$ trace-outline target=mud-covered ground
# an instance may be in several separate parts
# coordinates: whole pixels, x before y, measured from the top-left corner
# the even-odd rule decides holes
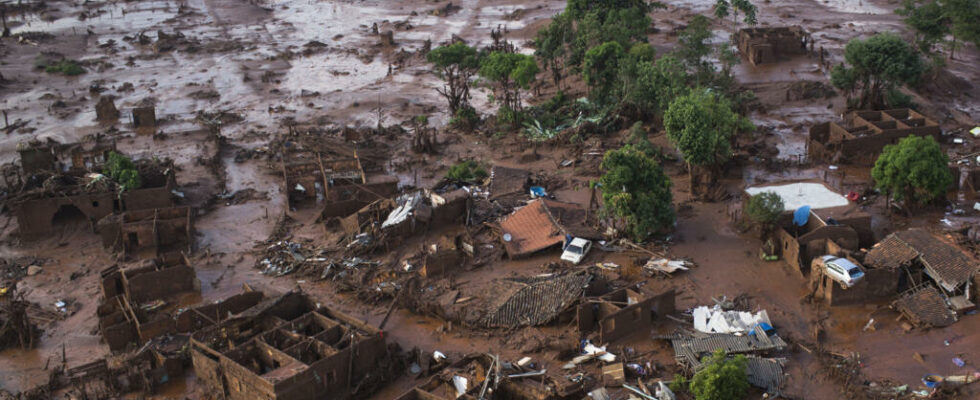
[[[17,160],[17,143],[49,138],[66,144],[100,132],[116,139],[120,150],[137,158],[168,157],[176,160],[179,189],[202,208],[196,221],[198,250],[192,259],[201,283],[203,302],[236,294],[242,283],[256,283],[283,291],[300,286],[321,300],[378,325],[388,304],[368,304],[341,292],[333,284],[296,276],[269,278],[253,267],[262,242],[272,234],[280,215],[288,211],[293,221],[287,227],[293,238],[322,244],[328,236],[312,210],[287,211],[279,178],[262,159],[235,159],[242,150],[265,150],[271,139],[296,121],[325,127],[395,125],[424,113],[440,128],[446,121],[444,102],[434,89],[442,85],[418,53],[429,39],[434,47],[457,36],[476,46],[489,44],[491,28],[503,27],[522,53],[534,52],[528,41],[565,3],[558,0],[456,0],[449,9],[445,1],[344,0],[247,2],[238,0],[193,0],[185,1],[83,2],[49,1],[27,13],[8,16],[13,37],[0,40],[0,93],[9,123],[19,127],[0,136],[0,164]],[[679,225],[668,247],[671,257],[692,259],[699,267],[670,279],[647,279],[646,285],[658,290],[679,288],[678,309],[713,303],[711,297],[747,295],[752,308],[766,309],[783,336],[792,341],[784,393],[795,399],[845,399],[840,382],[830,379],[813,352],[818,346],[840,353],[859,353],[866,379],[920,387],[923,374],[963,374],[980,361],[980,316],[967,316],[948,328],[905,333],[886,304],[830,308],[804,302],[806,281],[784,264],[758,260],[759,240],[738,230],[727,215],[728,204],[691,202],[683,165],[666,165],[674,182]],[[18,241],[16,220],[7,212],[0,214],[0,258],[41,260],[42,272],[19,282],[29,300],[65,316],[42,324],[44,333],[38,349],[0,351],[0,388],[17,392],[46,380],[48,363],[59,363],[63,349],[70,367],[110,354],[99,338],[96,316],[99,271],[117,261],[84,226],[71,227],[58,236],[35,242]],[[762,68],[744,62],[735,68],[737,81],[756,94],[760,104],[750,115],[767,147],[778,150],[779,168],[763,160],[729,171],[722,183],[734,194],[747,184],[840,175],[826,166],[795,166],[805,152],[805,136],[811,123],[839,120],[845,102],[841,96],[787,101],[786,90],[800,80],[828,81],[828,71],[815,57],[802,57]],[[556,166],[569,155],[565,148],[541,148],[539,161],[521,162],[524,146],[513,136],[465,135],[447,131],[438,155],[421,156],[410,152],[408,136],[389,139],[388,172],[399,176],[403,185],[424,187],[438,180],[460,157],[529,169],[561,184],[557,199],[587,204],[590,173]],[[894,11],[898,3],[880,0],[783,0],[758,3],[760,26],[803,25],[830,55],[829,65],[837,63],[848,39],[885,31],[908,32]],[[449,329],[442,320],[397,309],[384,329],[403,347],[457,353],[489,350],[513,361],[521,357],[519,339],[535,335],[556,341],[577,339],[577,334],[561,327],[530,328],[516,332],[483,332],[461,328]],[[971,82],[980,82],[980,52],[968,45],[938,78],[911,92],[923,112],[939,121],[947,131],[974,126],[980,118],[980,93]],[[649,40],[661,55],[676,46],[676,33],[694,14],[711,14],[712,0],[667,1],[669,8],[651,14],[656,32]],[[909,226],[943,227],[942,218],[965,224],[973,220],[934,211],[910,218],[886,215],[883,199],[869,206],[877,235]],[[550,253],[519,261],[496,261],[456,277],[457,281],[539,273],[558,255]],[[670,347],[641,333],[622,345],[645,351],[664,368],[657,373],[669,380],[675,371]],[[159,136],[133,134],[126,112],[145,103],[156,106]],[[56,76],[34,68],[39,56],[78,59],[88,72],[76,77]],[[94,107],[99,95],[112,95],[124,118],[112,127],[96,123]],[[191,375],[164,388],[161,398],[201,397]],[[833,184],[851,190],[870,186],[867,170],[846,168],[847,175]],[[373,398],[392,399],[418,382],[403,376]],[[221,120],[222,143],[209,142],[202,121]],[[628,263],[628,255],[596,252],[587,261]],[[245,201],[225,201],[215,195],[252,189],[258,194]],[[724,43],[732,29],[731,20],[714,23],[715,41]],[[479,112],[493,112],[483,88],[473,95]],[[393,31],[394,46],[383,46],[373,27]],[[557,370],[556,349],[533,355]],[[616,148],[622,138],[609,136],[600,142],[601,149]],[[396,263],[407,250],[401,249],[384,258]],[[958,368],[950,360],[956,355],[967,361],[967,368]],[[671,321],[655,328],[666,334],[677,327]],[[67,314],[55,309],[57,300],[70,303]],[[656,145],[667,146],[662,133],[650,137]],[[870,317],[876,320],[875,330],[862,330]],[[813,335],[816,326],[825,331],[820,344]],[[968,211],[973,202],[956,195]],[[974,150],[969,139],[960,153]],[[555,92],[546,84],[541,93]]]

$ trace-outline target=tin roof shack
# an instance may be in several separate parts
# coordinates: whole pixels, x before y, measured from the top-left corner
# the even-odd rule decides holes
[[[505,250],[510,258],[517,258],[529,256],[538,252],[561,245],[566,240],[566,235],[588,239],[601,239],[601,235],[587,224],[587,211],[577,204],[565,203],[547,199],[535,199],[500,222],[501,238]]]
[[[169,253],[192,252],[194,243],[193,210],[189,207],[176,207],[172,208],[130,211],[108,216],[98,222],[98,230],[104,246],[122,252],[128,256],[136,255],[145,258],[154,258]]]
[[[577,307],[577,315],[579,331],[583,333],[590,332],[598,328],[598,342],[609,343],[617,341],[637,333],[647,334],[651,331],[653,316],[662,317],[674,311],[675,294],[673,290],[654,296],[650,296],[626,287],[598,297],[584,297]]]
[[[745,28],[738,31],[737,44],[742,55],[754,65],[777,62],[783,59],[807,54],[807,47],[812,48],[813,39],[811,35],[799,26],[790,27],[763,27]]]
[[[511,378],[510,375],[519,374],[517,370],[505,370],[495,356],[488,354],[468,355],[459,361],[454,363],[416,387],[395,399],[398,400],[475,400],[483,398],[518,400],[537,400],[556,399],[558,394],[553,387],[553,378],[542,374],[542,378],[522,379]],[[462,390],[461,394],[457,388],[457,382]]]
[[[101,272],[103,299],[97,310],[100,330],[106,343],[113,352],[123,351],[132,345],[137,346],[155,337],[175,332],[175,323],[171,313],[180,306],[184,297],[195,297],[200,290],[200,285],[193,268],[185,264],[186,260],[181,259],[174,261],[149,261],[133,267],[109,267]]]
[[[829,250],[832,247],[839,250],[856,251],[862,246],[870,246],[873,241],[873,233],[871,229],[871,215],[850,204],[846,198],[820,182],[793,182],[751,187],[746,189],[742,204],[744,209],[750,196],[765,192],[774,192],[784,200],[784,213],[779,222],[773,238],[778,252],[786,262],[803,276],[809,275],[812,259],[827,254],[837,254]],[[805,206],[811,207],[805,226],[796,226],[793,221],[793,215],[796,210]]]
[[[199,380],[207,390],[228,399],[315,399],[327,397],[338,399],[350,398],[353,391],[374,389],[361,387],[362,380],[368,379],[387,355],[387,348],[381,332],[361,321],[329,308],[323,307],[302,292],[290,292],[280,297],[264,301],[257,306],[217,325],[200,330],[191,336],[192,361]]]
[[[919,270],[934,281],[944,296],[948,296],[951,304],[956,311],[972,308],[974,304],[970,301],[972,280],[980,268],[980,263],[958,246],[922,229],[910,229],[893,233],[869,251],[865,259],[866,263],[894,268],[903,268],[909,270],[913,279]],[[909,282],[909,286],[915,286],[921,282]]]
[[[899,139],[912,135],[917,136],[931,136],[938,141],[941,137],[942,131],[937,122],[911,109],[896,109],[883,111],[857,111],[849,113],[845,118],[847,127],[830,122],[815,125],[809,129],[808,156],[811,161],[838,164],[872,165],[875,161],[885,145],[897,143]]]
[[[168,208],[174,205],[172,191],[176,186],[172,161],[140,160],[135,162],[142,184],[140,188],[121,192],[117,185],[104,175],[90,173],[70,167],[66,174],[36,173],[30,178],[22,191],[11,198],[21,237],[28,240],[38,239],[59,231],[63,226],[78,222],[86,222],[94,228],[97,221],[117,211]],[[100,169],[100,164],[91,168]]]

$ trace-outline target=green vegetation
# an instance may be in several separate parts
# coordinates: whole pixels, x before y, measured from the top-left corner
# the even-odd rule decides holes
[[[879,189],[884,190],[888,196],[903,200],[910,208],[915,205],[926,203],[942,196],[953,181],[948,165],[949,159],[932,137],[909,136],[902,139],[896,144],[886,146],[873,167],[871,174]]]
[[[500,101],[501,112],[506,108],[515,111],[521,110],[520,90],[529,88],[539,70],[534,57],[515,53],[493,52],[480,60],[479,75],[495,83],[494,92],[503,95],[496,98]],[[520,121],[519,114],[516,122]]]
[[[447,171],[446,178],[452,181],[474,184],[478,184],[485,180],[489,175],[485,167],[473,160],[465,160],[454,165]]]
[[[616,218],[625,223],[627,229],[636,241],[642,241],[651,234],[672,227],[675,221],[675,215],[672,203],[671,182],[656,161],[641,151],[630,145],[626,145],[619,149],[607,151],[600,165],[604,173],[599,182],[602,188],[603,210],[605,215]]]
[[[606,100],[613,95],[613,90],[617,83],[620,71],[620,60],[625,58],[625,52],[622,46],[617,42],[607,42],[586,51],[583,72],[583,77],[590,90],[591,98],[596,99],[601,102]]]
[[[434,49],[427,54],[427,60],[437,68],[437,73],[446,83],[445,87],[437,90],[448,102],[450,114],[456,116],[459,110],[468,107],[470,82],[471,78],[479,68],[479,64],[476,49],[470,47],[463,43],[456,43],[446,46],[442,46]]]
[[[656,148],[649,142],[647,130],[643,127],[642,122],[636,121],[629,131],[629,135],[627,138],[627,143],[643,153],[649,157],[658,158],[661,156]]]
[[[980,0],[904,0],[902,8],[895,10],[898,14],[902,15],[907,25],[915,31],[917,46],[924,52],[930,52],[936,44],[943,42],[949,50],[949,58],[953,58],[956,49],[960,46],[960,42],[969,42],[980,47]]]
[[[860,91],[860,96],[854,104],[859,108],[882,108],[887,105],[885,95],[890,90],[905,84],[916,84],[925,70],[924,65],[917,51],[904,40],[896,35],[884,32],[863,40],[854,38],[845,46],[845,60],[849,66],[838,65],[831,72],[831,82],[838,88],[843,90],[848,97],[855,92]]]
[[[763,192],[751,197],[747,203],[746,214],[753,221],[760,224],[767,229],[775,224],[784,210],[785,206],[783,199],[774,192]]]
[[[452,126],[465,131],[471,131],[479,124],[480,118],[476,110],[468,104],[465,104],[457,109],[448,123]]]
[[[134,163],[127,157],[114,151],[110,153],[104,168],[108,176],[119,184],[124,191],[129,190],[137,189],[142,186],[141,177]]]
[[[702,360],[704,367],[695,374],[690,383],[690,390],[696,400],[739,400],[744,399],[750,386],[746,370],[748,361],[744,355],[737,355],[732,358],[728,358],[725,352],[719,349],[710,356],[706,356]]]
[[[47,59],[43,56],[38,56],[35,60],[35,67],[39,69],[43,69],[45,72],[55,74],[60,74],[68,76],[77,76],[85,73],[86,71],[77,61],[65,58],[62,58],[56,61]]]
[[[716,167],[729,159],[731,155],[730,147],[734,133],[738,130],[750,130],[755,129],[750,122],[733,111],[730,102],[726,99],[706,89],[695,89],[690,93],[680,97],[671,103],[664,117],[664,122],[667,138],[683,153],[691,178],[691,190],[694,195],[697,191],[697,184],[694,171],[694,167],[707,167],[712,182],[714,181]]]

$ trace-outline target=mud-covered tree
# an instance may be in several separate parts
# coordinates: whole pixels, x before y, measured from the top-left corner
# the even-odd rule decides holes
[[[604,215],[624,223],[626,229],[635,240],[642,241],[651,234],[674,226],[675,214],[672,202],[671,182],[658,163],[642,151],[630,145],[626,145],[619,149],[607,151],[601,164],[604,173],[599,181],[602,193]]]
[[[757,22],[757,18],[756,14],[757,10],[756,6],[749,0],[717,0],[714,9],[714,14],[717,18],[722,19],[730,15],[733,17],[733,30],[737,25],[738,13],[742,12],[744,16],[744,22],[750,25],[755,25]]]
[[[619,79],[621,59],[624,63],[625,50],[618,42],[606,42],[587,51],[585,57],[583,71],[583,77],[590,90],[590,97],[601,103],[606,103],[613,95]]]
[[[881,108],[886,105],[885,94],[903,85],[916,83],[924,72],[925,68],[918,52],[903,39],[891,33],[881,33],[866,39],[853,39],[845,46],[845,58],[847,65],[837,65],[831,72],[831,82],[846,93],[861,92],[855,105],[859,108]]]
[[[768,231],[772,226],[776,224],[779,218],[784,211],[785,205],[781,196],[774,192],[769,191],[760,193],[750,197],[745,210],[746,215],[754,222],[761,225],[764,231]]]
[[[436,89],[448,102],[450,115],[456,115],[457,111],[466,106],[470,97],[469,87],[472,76],[477,72],[479,66],[477,50],[463,43],[455,43],[450,45],[437,47],[426,55],[427,60],[435,66],[437,75],[446,82],[445,87]]]
[[[500,95],[496,100],[500,102],[501,111],[513,112],[521,109],[520,90],[529,88],[539,70],[536,62],[533,56],[514,53],[494,52],[481,59],[479,75],[495,83],[494,91]]]
[[[412,143],[414,151],[421,153],[427,153],[427,154],[435,152],[436,140],[434,128],[429,127],[429,123],[428,116],[424,115],[418,115],[412,119],[413,132],[414,134]]]
[[[678,148],[685,158],[691,179],[691,194],[698,196],[698,182],[695,168],[705,168],[711,184],[717,178],[717,167],[730,158],[732,140],[737,130],[750,130],[754,128],[751,123],[732,110],[731,102],[707,89],[694,89],[689,93],[674,100],[670,105],[664,116],[664,125],[668,139]]]
[[[879,189],[885,191],[889,198],[902,199],[909,208],[926,203],[942,196],[953,181],[948,165],[949,159],[932,137],[909,136],[902,139],[896,144],[886,146],[877,160],[871,172],[872,177]]]
[[[709,356],[705,356],[702,360],[703,368],[696,373],[690,382],[690,390],[696,400],[740,400],[746,397],[750,385],[748,380],[747,369],[747,358],[743,355],[739,355],[729,358],[724,351],[719,349]]]

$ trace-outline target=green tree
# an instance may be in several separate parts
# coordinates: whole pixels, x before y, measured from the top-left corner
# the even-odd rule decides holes
[[[697,372],[691,380],[690,389],[696,400],[740,400],[745,398],[750,385],[748,381],[747,368],[747,358],[743,355],[737,355],[732,358],[728,358],[725,352],[719,349],[710,356],[705,356],[702,360],[703,368]]]
[[[932,137],[909,136],[902,139],[896,144],[886,146],[877,160],[871,172],[878,188],[886,192],[887,196],[905,201],[909,208],[915,205],[926,203],[943,195],[948,187],[954,182],[948,166],[949,159]]]
[[[593,99],[597,99],[599,103],[605,103],[612,95],[618,80],[620,71],[620,61],[624,58],[625,54],[623,47],[618,42],[606,42],[587,51],[585,56],[583,72],[583,77],[590,90],[590,94]]]
[[[494,52],[481,59],[479,74],[484,77],[496,83],[495,91],[503,95],[497,98],[501,101],[501,107],[511,110],[517,110],[521,109],[520,89],[528,89],[539,71],[537,64],[533,56],[512,53]]]
[[[929,52],[935,44],[944,39],[944,37],[950,33],[950,21],[938,0],[904,0],[903,7],[895,10],[896,13],[903,16],[906,24],[915,31],[915,40],[921,51],[925,52]]]
[[[466,106],[470,97],[470,79],[476,72],[479,66],[476,49],[470,47],[463,43],[455,43],[450,45],[438,47],[429,52],[426,57],[429,62],[435,65],[437,74],[446,81],[446,85],[441,89],[436,89],[448,102],[450,115],[456,115],[457,111]]]
[[[541,60],[543,65],[551,71],[553,81],[557,88],[561,90],[561,83],[563,78],[564,60],[568,52],[568,45],[574,41],[575,33],[573,22],[568,13],[560,13],[555,16],[547,26],[538,31],[535,40],[535,56]]]
[[[141,177],[134,163],[127,157],[117,152],[110,152],[104,168],[106,174],[120,185],[124,191],[129,190],[137,189],[142,186]]]
[[[785,205],[782,197],[774,192],[769,191],[760,193],[750,197],[746,209],[746,215],[755,222],[760,224],[766,229],[772,227],[778,220],[784,211]]]
[[[839,65],[831,71],[831,80],[834,85],[848,93],[860,90],[861,94],[858,103],[858,108],[880,108],[886,105],[884,96],[887,91],[902,85],[916,83],[926,69],[917,51],[904,40],[896,35],[888,33],[881,33],[864,40],[856,39],[849,41],[845,48],[845,60],[849,66]]]
[[[699,85],[707,80],[713,72],[714,68],[705,58],[712,53],[712,47],[709,40],[712,34],[710,27],[710,20],[702,15],[696,15],[686,28],[679,34],[678,41],[679,47],[676,52],[677,56],[692,73],[696,74],[696,84]]]
[[[733,16],[733,30],[737,25],[737,18],[740,10],[744,15],[744,22],[751,25],[757,24],[757,15],[756,17],[757,8],[748,0],[717,0],[714,9],[714,13],[717,18],[722,19],[726,17],[730,14]]]
[[[599,182],[602,188],[603,210],[605,214],[623,221],[631,235],[636,241],[642,241],[652,233],[673,227],[675,215],[672,203],[671,182],[656,161],[631,145],[626,145],[619,149],[607,151],[601,164],[604,173]]]
[[[698,183],[695,177],[695,167],[707,167],[711,184],[716,180],[716,167],[729,159],[731,155],[730,146],[736,130],[747,130],[752,129],[751,123],[745,120],[732,110],[730,102],[725,98],[705,89],[696,89],[674,100],[670,105],[664,117],[664,125],[668,139],[681,151],[687,164],[691,180],[691,194],[697,196]]]
[[[950,30],[952,37],[950,48],[950,59],[954,59],[954,53],[959,41],[969,42],[974,44],[975,46],[980,47],[980,0],[943,0],[941,4],[945,14],[950,20],[951,25]]]
[[[648,138],[648,131],[643,126],[642,122],[637,121],[631,126],[626,142],[649,157],[655,157],[659,156],[659,152],[657,150],[650,142]]]
[[[687,84],[688,76],[683,65],[679,59],[672,55],[667,55],[651,63],[640,64],[638,74],[635,91],[631,94],[634,102],[643,108],[656,110],[657,115],[662,115],[667,109],[673,100],[689,91]]]

